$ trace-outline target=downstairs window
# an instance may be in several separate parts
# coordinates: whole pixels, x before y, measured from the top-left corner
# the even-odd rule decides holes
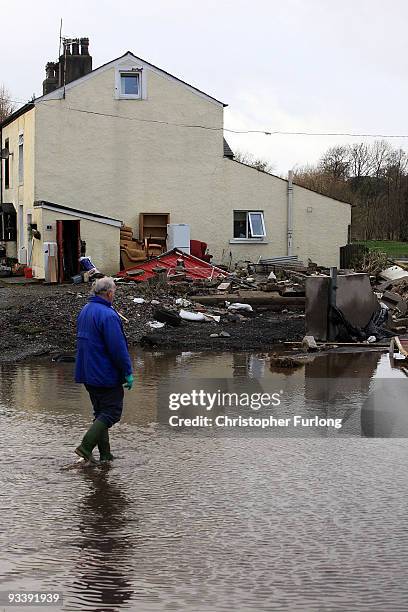
[[[265,238],[266,236],[264,217],[263,211],[234,211],[233,224],[233,238],[243,239]]]

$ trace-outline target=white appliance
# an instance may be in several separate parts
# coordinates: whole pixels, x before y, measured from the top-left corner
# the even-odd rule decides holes
[[[53,278],[53,269],[54,269],[57,256],[57,242],[44,242],[43,245],[44,258],[45,282],[48,283],[57,280]]]
[[[190,226],[187,224],[167,224],[167,250],[169,251],[176,248],[186,253],[190,254]]]

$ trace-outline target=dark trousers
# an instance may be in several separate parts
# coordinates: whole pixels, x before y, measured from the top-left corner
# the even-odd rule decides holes
[[[124,390],[122,385],[114,387],[97,387],[89,385],[85,385],[90,397],[93,407],[95,420],[98,419],[105,423],[108,427],[112,427],[115,423],[119,422],[122,414],[123,406]]]

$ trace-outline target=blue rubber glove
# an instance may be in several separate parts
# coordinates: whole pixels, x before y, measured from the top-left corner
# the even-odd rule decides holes
[[[134,378],[132,374],[131,374],[125,377],[125,379],[126,381],[123,386],[129,390],[131,390],[132,386],[133,386]]]

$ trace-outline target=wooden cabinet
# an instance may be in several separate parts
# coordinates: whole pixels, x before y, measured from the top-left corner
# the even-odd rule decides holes
[[[170,223],[170,213],[140,213],[139,218],[139,239],[142,240],[148,239],[149,243],[153,243],[161,245],[166,251],[167,224]]]

